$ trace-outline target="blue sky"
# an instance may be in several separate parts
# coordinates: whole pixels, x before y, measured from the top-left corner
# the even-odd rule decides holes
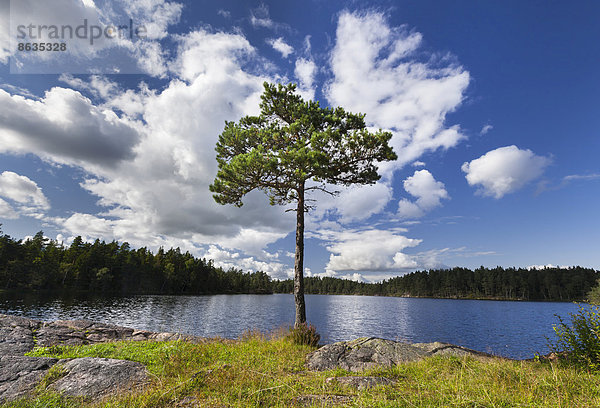
[[[178,247],[215,260],[216,265],[264,271],[277,278],[292,276],[295,218],[282,207],[270,207],[261,192],[249,194],[242,209],[215,204],[208,189],[216,172],[214,146],[225,121],[256,113],[263,81],[297,83],[301,96],[364,114],[370,127],[390,130],[398,161],[380,165],[381,180],[376,185],[345,190],[337,198],[317,197],[317,208],[308,217],[305,260],[308,274],[378,280],[425,268],[464,266],[580,265],[599,269],[600,127],[598,96],[600,92],[600,3],[589,1],[566,2],[396,1],[352,2],[330,1],[280,2],[125,0],[54,0],[50,10],[42,0],[0,1],[0,222],[5,233],[20,239],[40,231],[68,245],[74,236],[131,242],[132,247]],[[18,42],[40,40],[17,37],[17,25],[79,25],[84,21],[102,28],[131,22],[144,28],[146,35],[116,38],[66,39],[66,52],[19,52]],[[61,41],[44,32],[44,41]]]

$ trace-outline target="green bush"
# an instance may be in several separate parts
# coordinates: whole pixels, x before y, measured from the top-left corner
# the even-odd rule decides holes
[[[321,335],[317,333],[316,328],[311,324],[307,326],[306,322],[297,327],[291,326],[289,329],[289,334],[285,337],[291,341],[295,344],[302,345],[307,345],[313,347],[317,347],[319,343]]]
[[[559,320],[559,324],[553,327],[558,339],[555,343],[549,342],[549,346],[552,352],[559,353],[564,353],[569,360],[592,370],[596,370],[600,369],[600,311],[598,306],[590,305],[586,308],[579,304],[579,312],[570,314],[572,320],[570,325],[566,324],[560,316],[557,316]]]
[[[592,304],[599,305],[600,303],[600,279],[595,286],[588,292],[587,297],[587,301]]]

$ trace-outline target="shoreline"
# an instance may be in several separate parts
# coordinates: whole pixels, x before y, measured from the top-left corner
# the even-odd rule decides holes
[[[252,407],[325,406],[396,406],[400,403],[410,406],[485,405],[522,405],[535,400],[543,406],[553,406],[575,398],[584,406],[594,406],[598,399],[589,383],[600,383],[600,375],[584,373],[548,360],[512,360],[445,343],[402,343],[374,338],[361,338],[345,342],[332,343],[318,348],[294,344],[281,333],[277,338],[250,331],[237,340],[213,339],[169,333],[150,332],[85,320],[44,322],[16,316],[0,315],[0,406],[12,407],[44,406],[48,408],[69,407],[97,407],[99,402],[115,407],[195,407],[218,406]],[[547,384],[554,384],[551,393],[546,392]]]
[[[247,295],[267,296],[272,295],[293,295],[293,293],[270,292],[272,293],[240,292],[208,293],[201,293],[197,294],[187,293],[172,294],[166,293],[130,293],[126,294],[110,293],[102,293],[87,291],[66,291],[57,293],[56,291],[33,290],[29,291],[0,289],[0,296],[7,296],[13,298],[24,298],[30,296],[40,296],[50,299],[71,298],[75,299],[80,298],[123,298],[141,296],[164,296],[183,297],[206,296],[217,296],[226,295],[230,296]],[[465,300],[488,301],[515,302],[550,303],[577,303],[588,304],[587,300],[576,299],[572,300],[538,299],[509,298],[495,297],[440,297],[424,296],[402,295],[383,295],[329,293],[305,293],[305,295],[318,296],[352,296],[386,298],[424,299],[445,300]]]

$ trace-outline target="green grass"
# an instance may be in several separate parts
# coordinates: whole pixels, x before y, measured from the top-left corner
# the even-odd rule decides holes
[[[307,372],[304,366],[305,357],[313,348],[295,345],[282,338],[268,338],[257,333],[252,333],[235,342],[217,340],[201,344],[192,344],[184,342],[124,342],[72,347],[62,346],[36,349],[29,355],[68,358],[90,356],[123,359],[141,362],[147,366],[152,380],[147,387],[132,394],[109,397],[99,401],[84,401],[65,398],[38,387],[39,393],[35,398],[3,405],[7,407],[180,407],[273,407],[300,406],[299,400],[306,400],[305,396],[313,396],[313,406],[324,406],[321,398],[339,395],[349,397],[343,406],[364,407],[587,407],[600,406],[600,374],[560,364],[545,362],[493,360],[481,361],[470,358],[436,357],[387,369],[376,369],[359,375],[385,376],[396,381],[393,385],[382,386],[362,391],[325,380],[329,377],[358,375],[340,370],[321,372]],[[43,385],[51,384],[52,376],[60,376],[60,372],[48,374]]]

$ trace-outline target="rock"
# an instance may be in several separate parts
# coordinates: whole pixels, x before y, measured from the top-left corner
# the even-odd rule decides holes
[[[50,368],[59,361],[57,359],[6,355],[0,357],[0,402],[8,401],[22,397],[33,391],[39,382]]]
[[[307,356],[307,365],[310,370],[321,371],[339,368],[354,372],[358,372],[377,367],[389,367],[399,364],[419,360],[428,356],[441,355],[472,356],[478,358],[489,358],[494,356],[462,347],[440,342],[408,344],[384,339],[364,337],[351,341],[334,343],[322,347]]]
[[[394,383],[394,381],[388,378],[382,377],[375,377],[371,376],[365,377],[355,377],[352,376],[348,377],[331,377],[326,379],[326,383],[338,382],[338,383],[354,387],[359,390],[363,390],[369,388],[381,385],[389,385]]]
[[[59,321],[44,323],[37,333],[37,344],[40,346],[47,346],[59,344],[72,345],[77,345],[124,340],[130,340],[134,331],[133,329],[108,324],[98,323],[86,320]]]
[[[0,402],[13,400],[31,394],[53,365],[60,365],[64,375],[49,385],[50,389],[75,397],[97,398],[120,391],[141,387],[147,382],[148,378],[145,367],[139,363],[130,361],[100,358],[80,358],[69,360],[61,360],[49,358],[18,356],[1,356],[0,361]]]
[[[22,355],[33,349],[35,344],[34,333],[40,326],[42,322],[21,317],[4,315],[0,315],[0,355],[6,356],[9,355]]]
[[[51,384],[49,388],[67,395],[78,397],[96,398],[112,394],[119,391],[130,390],[143,386],[148,379],[145,367],[139,363],[130,361],[100,358],[85,357],[71,360],[60,364],[66,374]]]
[[[496,358],[501,358],[490,354],[481,352],[460,346],[441,342],[435,342],[431,343],[413,343],[412,346],[426,351],[430,355],[447,355],[461,357],[469,356],[475,358],[481,359]]]
[[[159,333],[129,328],[86,320],[59,320],[52,322],[45,322],[19,317],[0,314],[0,355],[22,355],[30,351],[36,346],[47,347],[55,345],[79,345],[118,341],[166,341],[183,340],[197,343],[206,342],[206,338],[176,333]]]
[[[310,353],[307,357],[308,368],[312,370],[319,371],[341,368],[350,371],[356,372],[380,366],[389,367],[402,362],[413,361],[425,357],[427,353],[421,349],[413,347],[408,344],[400,343],[389,340],[373,338],[362,338],[347,342],[339,342],[324,346],[314,352]]]

